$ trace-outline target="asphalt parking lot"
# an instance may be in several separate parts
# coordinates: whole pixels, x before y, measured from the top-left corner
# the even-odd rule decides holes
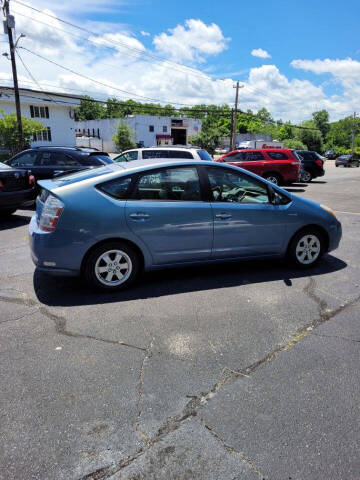
[[[0,225],[0,383],[1,387],[0,424],[0,480],[90,480],[109,479],[146,480],[192,479],[257,480],[360,479],[360,401],[360,169],[337,169],[328,161],[325,176],[308,185],[298,184],[288,189],[332,207],[343,225],[343,239],[339,249],[326,256],[317,267],[307,271],[295,270],[280,262],[241,263],[174,270],[145,274],[137,285],[125,292],[114,294],[97,294],[88,290],[80,280],[48,277],[35,271],[29,255],[26,228],[33,211],[24,209]]]

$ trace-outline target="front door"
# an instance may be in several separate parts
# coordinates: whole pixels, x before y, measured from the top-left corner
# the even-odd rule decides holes
[[[213,198],[212,204],[214,223],[214,234],[213,257],[217,258],[268,255],[275,255],[281,252],[285,241],[286,219],[285,205],[274,205],[269,202],[268,193],[266,184],[242,172],[220,166],[206,167],[208,175]]]
[[[154,264],[171,264],[181,262],[204,260],[210,258],[213,238],[213,223],[212,210],[210,204],[202,201],[199,177],[196,166],[183,166],[179,167],[169,167],[148,171],[140,175],[131,199],[126,202],[126,218],[129,228],[146,244],[152,255]]]

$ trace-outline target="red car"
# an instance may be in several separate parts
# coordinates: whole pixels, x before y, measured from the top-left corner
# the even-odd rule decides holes
[[[300,180],[300,175],[301,163],[296,157],[291,149],[270,148],[272,149],[252,149],[234,150],[220,157],[216,162],[226,162],[250,171],[278,185],[283,184],[289,184]]]

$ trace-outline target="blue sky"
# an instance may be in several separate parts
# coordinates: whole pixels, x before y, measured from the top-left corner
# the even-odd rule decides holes
[[[95,33],[89,36],[58,21],[20,5],[14,0],[12,4],[18,30],[27,33],[22,45],[80,73],[104,83],[104,87],[48,64],[25,51],[21,53],[26,64],[31,65],[37,81],[60,88],[94,92],[98,99],[110,94],[125,98],[134,95],[181,103],[233,103],[233,81],[240,80],[243,86],[240,96],[241,107],[256,110],[264,106],[277,118],[299,121],[310,118],[312,111],[327,107],[333,119],[349,114],[360,107],[360,50],[358,28],[360,1],[346,0],[342,3],[322,0],[226,1],[185,0],[181,2],[153,0],[78,0],[75,10],[73,0],[64,0],[50,4],[44,0],[32,0],[26,3],[45,12],[86,27]],[[21,65],[19,71],[21,81],[31,83]],[[9,66],[3,61],[2,65],[5,75],[10,75]],[[191,75],[181,65],[192,67]],[[209,76],[205,79],[201,78],[202,72]],[[127,97],[122,91],[131,92]]]

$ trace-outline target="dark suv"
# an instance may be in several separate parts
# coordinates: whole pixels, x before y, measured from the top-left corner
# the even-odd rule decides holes
[[[25,150],[17,154],[6,162],[9,165],[18,169],[22,169],[26,170],[34,176],[35,180],[48,179],[60,174],[69,172],[77,171],[102,166],[113,162],[106,152],[90,151],[86,149],[66,147],[37,147]]]
[[[314,178],[324,176],[325,172],[324,167],[323,169],[324,161],[323,159],[316,151],[296,150],[295,153],[300,160],[302,169],[300,179],[303,182],[310,182]]]

